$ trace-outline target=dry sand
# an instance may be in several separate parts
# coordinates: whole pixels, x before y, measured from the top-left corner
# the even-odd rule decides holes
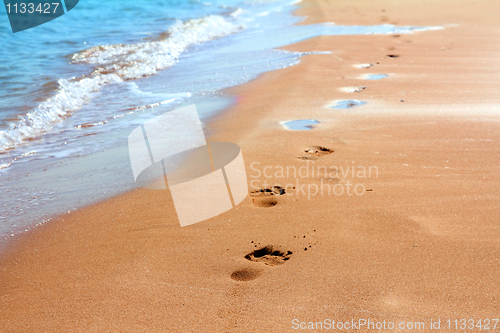
[[[447,330],[447,319],[499,319],[498,281],[500,244],[500,122],[499,19],[500,5],[496,0],[484,1],[362,1],[306,1],[298,14],[309,18],[304,23],[323,22],[350,24],[446,25],[446,29],[403,35],[317,37],[285,48],[296,51],[332,51],[328,54],[303,56],[299,65],[265,74],[249,83],[228,91],[237,98],[237,105],[217,117],[206,129],[210,141],[231,141],[241,146],[251,184],[296,184],[297,178],[275,174],[269,179],[250,168],[262,170],[266,166],[309,168],[311,173],[298,181],[306,186],[326,184],[347,190],[348,182],[366,190],[360,195],[305,195],[288,186],[288,196],[248,197],[239,206],[221,215],[188,227],[180,228],[169,192],[138,190],[61,217],[31,233],[19,237],[0,261],[0,332],[291,332],[293,318],[302,322],[330,320],[350,321],[364,319],[376,322],[425,322],[427,332],[431,321],[441,320],[441,329]],[[371,177],[354,174],[310,174],[321,166],[356,167],[357,171],[373,166]],[[312,131],[284,131],[281,120],[314,119],[319,121]],[[244,256],[268,244],[285,256],[249,262]],[[361,99],[368,104],[345,110],[326,109],[328,103],[343,99]],[[310,146],[323,146],[335,151],[318,157],[303,152]],[[358,79],[364,74],[392,74],[385,79],[372,81]],[[340,88],[366,86],[360,93],[347,93]],[[353,64],[372,63],[371,68],[353,68]],[[311,156],[309,161],[296,157]]]

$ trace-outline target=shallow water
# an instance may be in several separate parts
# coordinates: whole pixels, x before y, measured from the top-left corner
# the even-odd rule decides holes
[[[329,108],[336,109],[346,109],[354,107],[363,105],[367,103],[367,102],[359,100],[341,100],[343,101],[338,101],[333,105],[329,106]]]
[[[363,78],[363,79],[370,80],[378,80],[383,79],[389,76],[388,74],[366,74]]]
[[[373,66],[374,65],[369,63],[365,63],[363,64],[357,64],[353,65],[353,67],[361,69],[368,68]]]
[[[35,226],[54,214],[66,212],[134,188],[127,147],[127,136],[136,126],[158,115],[184,105],[196,104],[203,122],[234,103],[234,97],[222,94],[222,89],[247,82],[266,72],[298,64],[301,57],[312,53],[298,53],[275,49],[289,44],[320,35],[403,33],[434,28],[380,26],[337,26],[332,24],[296,25],[302,18],[292,16],[292,10],[296,8],[295,1],[212,1],[208,3],[174,0],[158,2],[122,0],[105,1],[87,0],[62,17],[38,27],[14,34],[10,30],[5,12],[0,12],[0,34],[2,41],[0,71],[0,197],[0,236],[7,237]],[[329,50],[316,50],[325,56],[336,49],[332,46]],[[176,135],[174,126],[170,135]]]
[[[318,121],[311,119],[307,120],[296,120],[292,121],[284,122],[281,124],[287,129],[297,131],[310,130],[313,128],[312,126],[319,123]]]

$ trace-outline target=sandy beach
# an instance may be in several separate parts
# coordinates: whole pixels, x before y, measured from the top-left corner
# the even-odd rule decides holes
[[[236,142],[242,149],[250,192],[280,186],[285,190],[271,195],[250,195],[235,208],[208,220],[181,229],[169,191],[139,189],[59,217],[11,242],[0,259],[0,332],[273,332],[322,331],[316,323],[343,323],[364,320],[387,325],[375,331],[428,331],[439,321],[441,331],[479,331],[478,320],[492,328],[499,314],[498,280],[500,244],[500,86],[499,56],[500,4],[494,0],[350,1],[304,1],[296,14],[307,18],[302,24],[333,22],[338,25],[364,25],[439,26],[445,29],[401,34],[353,36],[322,36],[283,48],[294,52],[328,51],[332,53],[304,55],[299,65],[270,72],[226,92],[236,98],[236,104],[206,124],[207,141]],[[318,121],[307,131],[286,130],[282,122],[302,119]],[[367,104],[345,109],[329,108],[339,100],[360,100]],[[460,329],[461,319],[473,320],[475,328]],[[388,74],[382,80],[366,80],[369,74]],[[251,254],[262,247],[267,255]],[[351,329],[366,332],[367,326]]]

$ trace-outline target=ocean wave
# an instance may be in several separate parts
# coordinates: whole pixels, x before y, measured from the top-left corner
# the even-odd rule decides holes
[[[52,130],[55,124],[70,116],[92,98],[92,94],[99,91],[105,84],[121,82],[156,74],[160,70],[168,68],[175,64],[181,53],[191,46],[205,42],[234,33],[243,27],[215,14],[205,17],[184,22],[178,21],[167,30],[166,38],[155,41],[133,44],[99,45],[72,55],[72,64],[85,63],[97,66],[90,76],[82,79],[74,79],[70,80],[62,79],[58,81],[59,87],[54,96],[41,103],[36,109],[22,116],[16,121],[8,124],[8,129],[0,131],[0,152],[16,147],[28,139],[37,137]]]
[[[126,80],[156,74],[158,70],[167,68],[173,65],[184,50],[190,46],[203,43],[238,31],[242,26],[233,23],[220,16],[213,15],[198,19],[194,19],[184,22],[179,21],[168,29],[166,39],[135,44],[122,44],[97,46],[72,55],[72,63],[86,63],[100,66],[96,69],[96,73],[114,73]]]
[[[99,91],[103,85],[113,82],[120,82],[123,80],[115,74],[109,74],[107,75],[100,75],[89,78],[85,78],[78,81],[70,81],[63,79],[58,80],[59,88],[55,95],[43,102],[33,111],[19,117],[18,121],[10,123],[7,130],[0,131],[0,152],[14,147],[21,144],[27,139],[36,137],[51,130],[54,124],[61,121],[83,106],[83,104],[91,98],[92,93]]]
[[[33,151],[23,154],[20,156],[12,158],[12,159],[10,162],[3,164],[0,165],[0,170],[5,169],[12,165],[15,162],[25,157],[36,154],[36,151]]]

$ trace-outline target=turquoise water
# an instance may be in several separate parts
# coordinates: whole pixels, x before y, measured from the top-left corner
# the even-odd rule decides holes
[[[0,58],[0,203],[0,237],[7,237],[29,229],[57,213],[63,213],[135,188],[126,144],[128,134],[138,125],[158,115],[184,105],[196,104],[203,122],[235,103],[234,97],[223,93],[223,89],[248,82],[262,73],[298,64],[301,57],[310,54],[284,51],[276,48],[313,37],[323,35],[391,33],[409,33],[430,28],[381,26],[338,26],[331,24],[295,25],[303,19],[292,14],[298,1],[247,0],[241,1],[146,1],[114,0],[108,1],[84,0],[68,13],[41,26],[13,34],[4,9],[0,10]],[[333,44],[331,49],[314,52],[327,55],[335,50]],[[205,128],[206,136],[210,135],[210,128]],[[171,135],[177,135],[173,127]]]
[[[295,120],[282,123],[283,126],[287,129],[297,131],[309,130],[313,128],[313,125],[319,124],[319,122],[315,120],[311,119],[307,120]]]
[[[365,104],[368,102],[357,100],[341,100],[343,101],[338,101],[333,105],[329,106],[330,108],[335,109],[346,109],[351,108],[356,106],[360,106]]]
[[[114,0],[108,1],[86,0],[80,2],[74,10],[55,20],[35,28],[13,34],[9,25],[5,9],[0,9],[0,33],[2,45],[0,49],[0,102],[0,129],[5,129],[13,119],[35,109],[58,88],[58,80],[89,74],[93,67],[83,65],[75,66],[70,63],[70,55],[93,46],[122,43],[127,44],[158,38],[178,21],[218,14],[230,14],[232,3],[237,5],[237,1],[224,1],[228,8],[222,8],[216,0],[209,6],[196,2],[171,0],[167,1],[148,1]],[[0,149],[9,145],[0,135]]]
[[[385,78],[389,76],[388,74],[367,74],[365,77],[366,80],[379,80]]]

